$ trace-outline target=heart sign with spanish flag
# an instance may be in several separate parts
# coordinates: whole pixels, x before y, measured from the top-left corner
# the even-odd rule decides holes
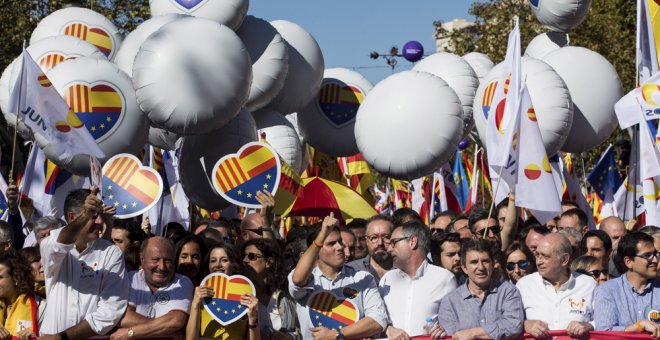
[[[213,289],[213,296],[204,300],[204,307],[209,314],[219,323],[224,326],[232,323],[240,319],[248,313],[247,308],[240,303],[241,296],[244,294],[256,295],[256,290],[254,285],[247,277],[239,275],[228,276],[221,273],[210,273],[201,283],[202,286],[207,286]]]
[[[115,217],[120,218],[128,218],[141,215],[146,212],[156,204],[160,198],[163,191],[163,182],[161,177],[154,169],[143,166],[136,156],[129,154],[118,154],[109,159],[103,167],[102,172],[103,174],[102,183],[104,199],[104,204],[114,206],[117,210]]]
[[[260,208],[261,204],[256,200],[257,192],[268,191],[274,196],[279,185],[281,172],[281,165],[279,157],[275,150],[270,145],[259,142],[251,142],[240,148],[237,153],[224,156],[214,165],[212,182],[216,192],[228,201],[236,205],[248,208]]]
[[[353,324],[359,320],[359,311],[356,305],[348,299],[340,299],[330,292],[326,291],[318,291],[310,296],[308,303],[309,317],[314,327],[318,327],[322,326],[331,329],[337,330]]]

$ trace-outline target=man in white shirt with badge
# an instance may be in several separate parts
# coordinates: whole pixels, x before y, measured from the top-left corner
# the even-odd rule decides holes
[[[128,293],[128,282],[125,278],[125,268],[123,255],[120,249],[110,242],[100,238],[102,232],[104,207],[101,200],[97,197],[98,189],[94,187],[92,191],[85,189],[72,191],[65,200],[64,211],[68,223],[65,227],[51,231],[50,236],[43,240],[40,245],[45,277],[48,302],[40,331],[43,339],[84,339],[108,333],[119,321],[126,310]]]
[[[518,281],[517,287],[520,291],[525,311],[526,320],[524,324],[525,331],[535,337],[548,337],[548,330],[567,330],[570,337],[581,337],[593,330],[593,316],[592,297],[597,284],[595,280],[589,276],[570,272],[569,268],[572,249],[570,242],[566,237],[558,233],[551,233],[542,238],[537,248],[536,261],[538,272],[525,276]]]
[[[412,336],[422,335],[428,333],[423,329],[427,318],[436,316],[442,298],[457,287],[456,280],[454,274],[443,268],[430,264],[427,259],[430,248],[431,240],[430,229],[419,221],[410,221],[395,228],[388,243],[388,251],[392,256],[395,269],[387,272],[382,278],[379,285],[379,290],[385,302],[391,324],[385,329],[389,339],[407,339]]]
[[[160,237],[152,237],[142,243],[140,259],[142,270],[130,273],[131,279],[128,307],[125,315],[122,319],[118,330],[112,334],[111,339],[116,339],[140,337],[169,336],[183,329],[187,322],[191,301],[194,291],[193,283],[187,277],[175,273],[174,268],[175,249],[171,240]]]

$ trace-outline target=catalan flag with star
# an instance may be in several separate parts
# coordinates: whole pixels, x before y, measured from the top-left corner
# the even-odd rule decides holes
[[[256,292],[252,283],[245,276],[236,275],[229,277],[219,274],[211,275],[204,279],[203,285],[213,288],[214,294],[211,298],[205,300],[204,307],[217,321],[223,325],[228,325],[241,318],[246,312],[246,307],[240,303],[241,296],[245,294],[254,295]]]
[[[314,327],[325,327],[332,330],[337,330],[355,323],[359,316],[359,312],[354,304],[349,299],[339,300],[332,293],[324,291],[320,291],[311,296],[308,304],[309,310],[309,316]]]
[[[103,177],[102,181],[104,200],[105,204],[112,205],[117,208],[116,218],[128,218],[140,215],[147,211],[157,203],[161,196],[163,191],[163,182],[158,172],[151,168],[143,166],[136,156],[128,154],[119,154],[109,159],[103,167]]]

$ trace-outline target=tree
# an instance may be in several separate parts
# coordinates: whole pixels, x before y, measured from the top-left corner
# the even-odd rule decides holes
[[[550,30],[539,24],[526,0],[491,0],[487,2],[476,2],[472,4],[469,13],[475,17],[474,26],[450,32],[442,28],[442,22],[434,22],[436,38],[448,38],[450,49],[455,53],[461,55],[475,51],[486,54],[496,63],[502,61],[506,53],[508,35],[512,27],[512,19],[517,15],[520,19],[521,43],[523,50],[534,37]],[[602,55],[614,66],[622,82],[624,93],[635,87],[635,69],[636,2],[631,0],[593,0],[589,14],[584,22],[569,34],[570,45],[585,47]],[[581,155],[585,163],[584,167],[587,172],[591,169],[603,151],[610,143],[621,145],[624,139],[629,140],[629,135],[618,128],[606,142]],[[626,150],[619,150],[619,159],[625,160],[621,165],[621,170],[625,169],[627,163]],[[581,177],[583,173],[581,164],[574,168]]]

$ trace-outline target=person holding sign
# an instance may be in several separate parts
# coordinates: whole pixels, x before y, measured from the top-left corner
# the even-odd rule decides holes
[[[363,271],[357,271],[345,265],[345,256],[341,237],[338,227],[338,221],[331,212],[323,221],[321,226],[313,227],[309,232],[307,238],[308,249],[298,262],[295,268],[289,276],[289,290],[292,297],[296,300],[297,310],[304,339],[342,339],[365,338],[380,334],[387,325],[387,317],[384,303],[378,291],[376,282],[370,273]],[[325,311],[330,307],[338,305],[346,307],[343,311],[337,311],[333,308],[331,314],[333,319],[328,322],[342,320],[346,326],[329,328],[319,322],[322,313],[317,313],[313,319],[314,310]],[[334,296],[335,300],[325,306],[315,306],[313,296],[320,291]],[[357,309],[352,312],[358,312],[355,319],[347,320],[352,307]]]

